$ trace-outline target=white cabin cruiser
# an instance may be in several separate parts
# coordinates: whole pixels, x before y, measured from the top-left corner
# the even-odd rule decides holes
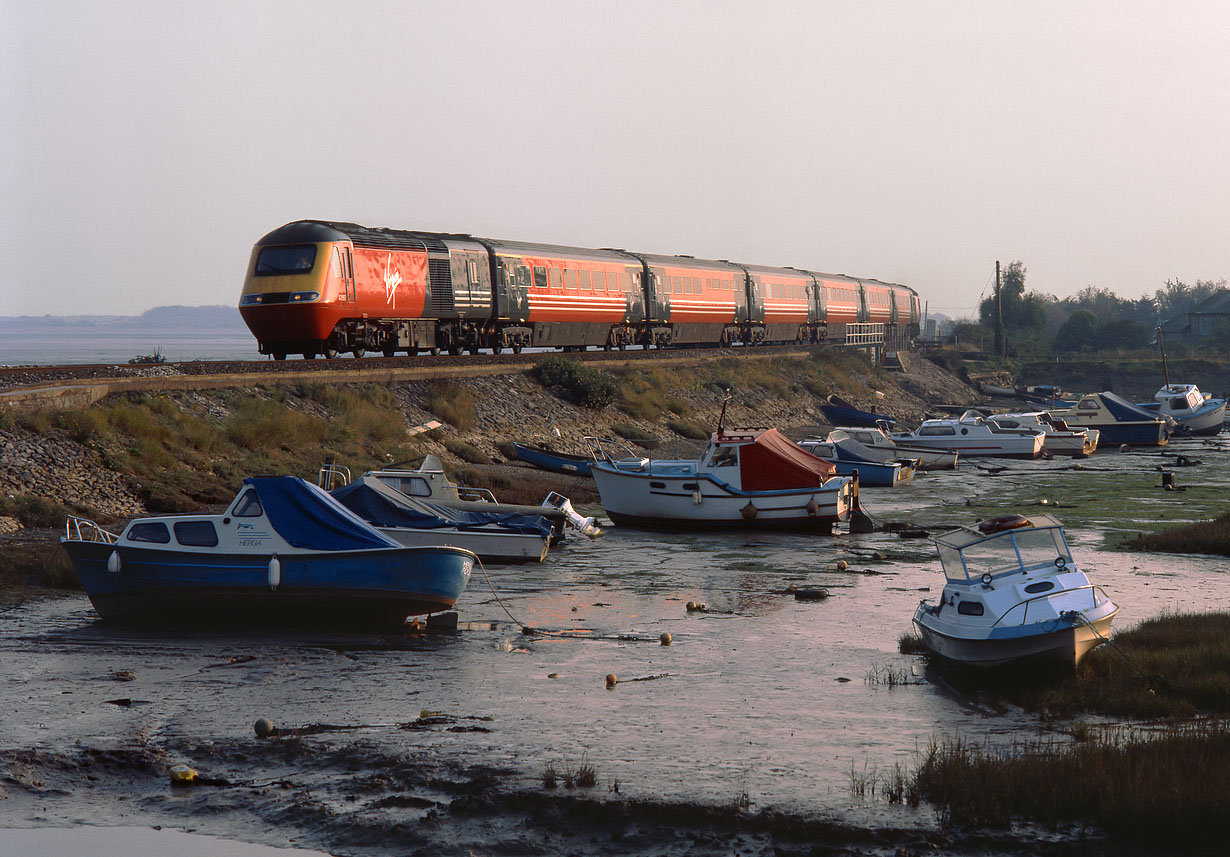
[[[985,419],[1003,428],[1023,428],[1044,433],[1042,453],[1052,455],[1067,455],[1075,457],[1088,456],[1096,450],[1100,434],[1099,429],[1089,428],[1073,428],[1044,411],[994,414]]]
[[[1106,640],[1119,607],[1074,564],[1061,522],[1048,515],[1036,515],[1030,520],[1016,514],[959,528],[934,539],[946,579],[938,604],[924,598],[912,619],[927,649],[944,659],[972,666],[996,666],[1024,659],[1060,662],[1072,670],[1086,653]]]
[[[1156,393],[1156,402],[1139,405],[1144,409],[1158,413],[1162,418],[1169,417],[1176,422],[1176,434],[1193,435],[1215,435],[1222,431],[1226,412],[1226,399],[1206,397],[1195,384],[1167,384]]]
[[[893,433],[894,440],[911,446],[954,451],[963,456],[988,456],[992,457],[1035,458],[1040,455],[1045,437],[1042,432],[1027,429],[1003,428],[980,417],[949,418],[925,420],[914,433]]]

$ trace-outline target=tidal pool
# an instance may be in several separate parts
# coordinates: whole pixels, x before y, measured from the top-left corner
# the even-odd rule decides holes
[[[3,787],[0,826],[163,824],[250,841],[351,853],[395,854],[473,846],[454,837],[434,840],[415,825],[438,818],[480,778],[493,778],[506,790],[541,791],[548,766],[562,777],[590,767],[597,783],[585,793],[606,800],[647,800],[789,812],[861,828],[934,829],[934,813],[852,795],[852,780],[911,766],[931,738],[951,734],[991,741],[1037,736],[1046,724],[1020,711],[994,712],[929,679],[925,659],[896,651],[919,599],[939,591],[942,581],[930,542],[883,533],[822,537],[758,533],[658,534],[611,528],[600,540],[573,538],[542,565],[489,567],[477,573],[456,607],[462,621],[457,632],[389,637],[310,633],[172,633],[108,628],[82,597],[26,603],[0,615],[0,647],[8,673],[1,687]],[[868,510],[879,523],[908,521],[933,531],[1009,512],[1050,511],[1066,523],[1077,560],[1122,607],[1116,629],[1165,612],[1223,609],[1230,596],[1230,558],[1129,553],[1115,548],[1125,534],[1226,513],[1230,444],[1184,440],[1163,454],[1105,452],[1083,461],[977,462],[952,472],[922,474],[907,488],[862,492]],[[190,789],[169,788],[165,768],[181,761],[219,783]],[[1180,453],[1202,463],[1176,470],[1178,491],[1162,491],[1158,469]],[[260,716],[272,720],[283,734],[257,740],[252,725]],[[790,587],[829,590],[824,600],[796,600]]]

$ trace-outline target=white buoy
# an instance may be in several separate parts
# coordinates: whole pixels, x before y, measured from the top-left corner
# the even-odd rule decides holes
[[[121,570],[122,564],[121,558],[117,550],[113,550],[109,556],[106,565],[107,570],[112,573],[117,573]]]
[[[280,561],[276,554],[271,556],[268,565],[268,582],[271,589],[276,590],[280,584],[281,574]]]

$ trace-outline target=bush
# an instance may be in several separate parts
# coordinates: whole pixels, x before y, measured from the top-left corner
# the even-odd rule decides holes
[[[566,400],[587,408],[603,409],[613,401],[619,387],[611,375],[558,355],[553,355],[536,364],[529,372],[545,389],[558,389]]]
[[[444,443],[447,450],[452,454],[466,462],[474,464],[490,464],[489,456],[469,443],[454,439],[447,439]]]

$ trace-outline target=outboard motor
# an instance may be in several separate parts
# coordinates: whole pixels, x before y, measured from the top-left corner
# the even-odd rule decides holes
[[[583,517],[575,511],[569,499],[556,492],[550,492],[541,505],[545,508],[550,508],[562,511],[566,516],[569,523],[580,532],[592,538],[602,535],[602,531],[596,522],[594,517]]]

